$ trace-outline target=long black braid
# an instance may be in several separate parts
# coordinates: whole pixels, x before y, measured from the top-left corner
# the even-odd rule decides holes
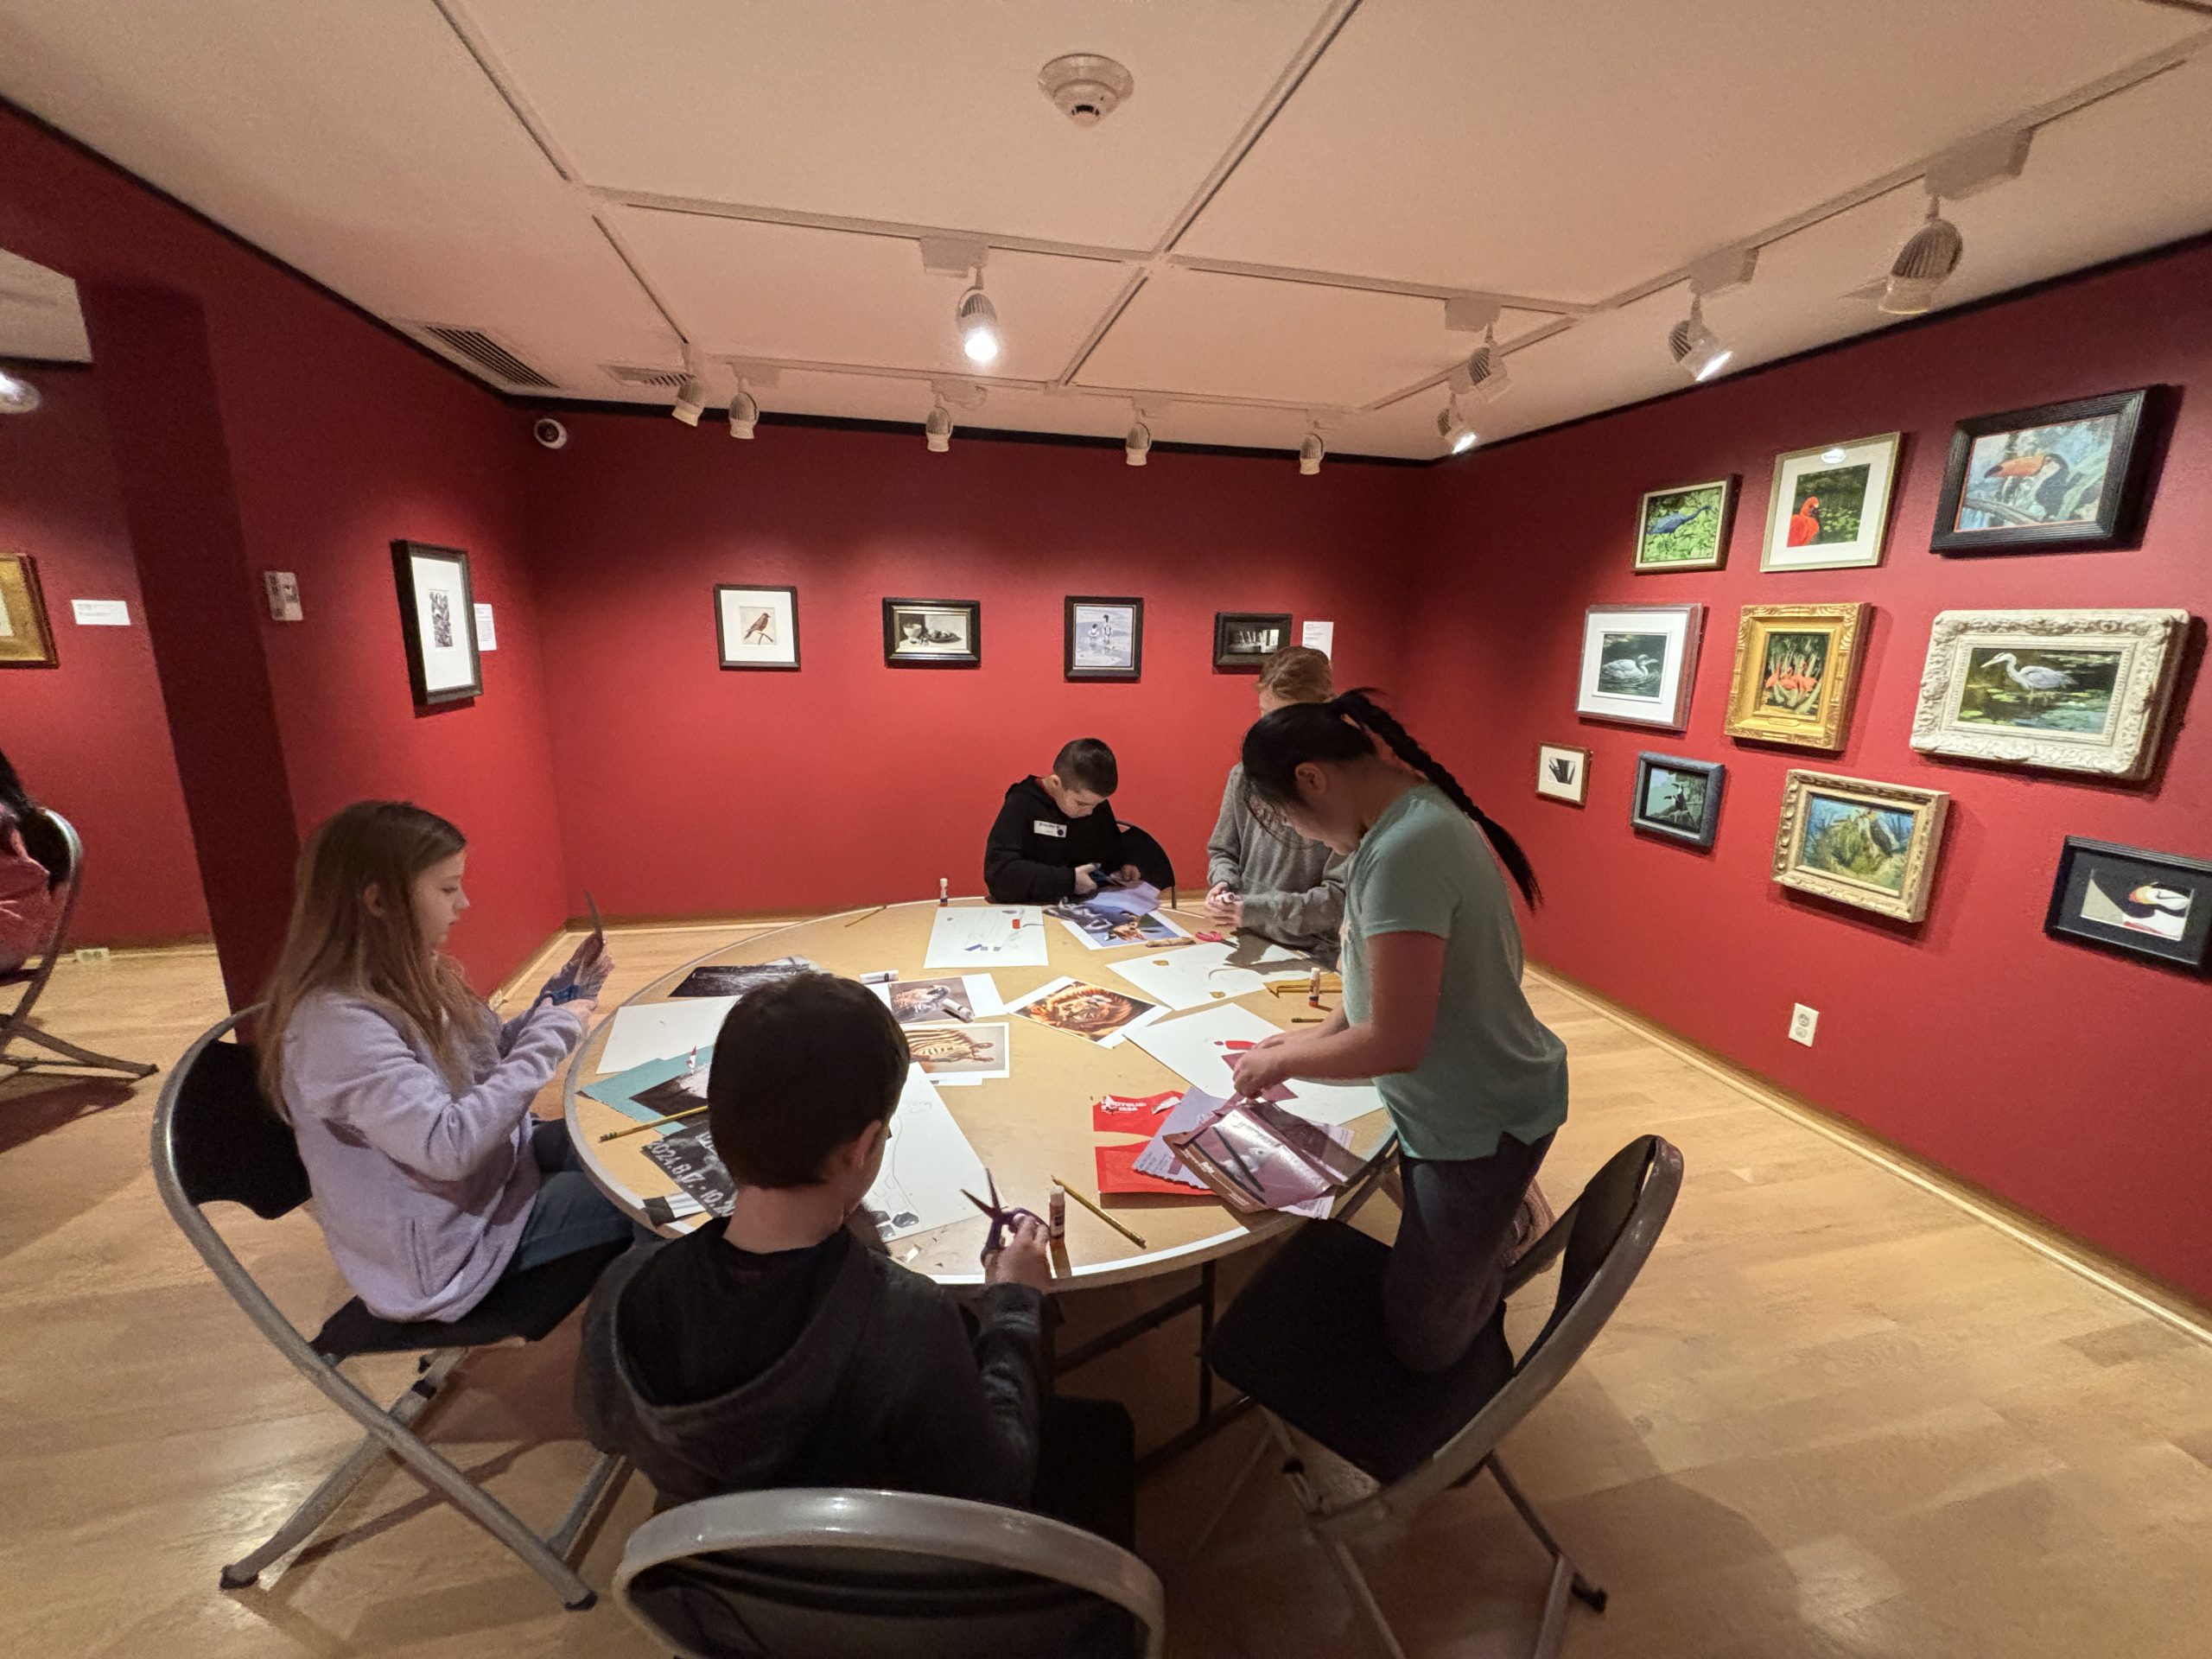
[[[1247,733],[1242,753],[1247,798],[1263,817],[1279,817],[1283,807],[1297,799],[1296,766],[1309,762],[1349,762],[1373,753],[1373,739],[1380,739],[1399,760],[1432,784],[1479,827],[1532,909],[1541,902],[1541,890],[1528,856],[1511,835],[1481,810],[1451,772],[1433,759],[1375,698],[1370,688],[1359,688],[1343,693],[1326,704],[1291,703],[1262,718]]]

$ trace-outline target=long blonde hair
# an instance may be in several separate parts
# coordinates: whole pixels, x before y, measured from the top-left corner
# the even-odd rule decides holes
[[[409,803],[365,800],[343,809],[315,829],[300,854],[286,942],[266,990],[259,1027],[260,1072],[265,1094],[289,1118],[283,1096],[283,1049],[300,1001],[314,991],[330,991],[368,1000],[397,1016],[404,1030],[428,1048],[454,1087],[468,1083],[470,1037],[488,1014],[451,960],[426,944],[413,904],[413,886],[423,871],[465,849],[466,839],[451,822]]]
[[[1315,648],[1293,645],[1280,648],[1262,662],[1255,690],[1271,693],[1286,702],[1326,702],[1333,696],[1332,667],[1329,657]]]

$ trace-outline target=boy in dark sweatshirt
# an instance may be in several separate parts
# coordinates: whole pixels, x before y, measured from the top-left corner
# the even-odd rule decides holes
[[[1072,740],[1059,751],[1050,774],[1025,779],[1009,787],[988,837],[984,860],[985,891],[993,903],[1052,904],[1089,895],[1108,882],[1141,880],[1136,866],[1125,861],[1121,833],[1109,800],[1118,785],[1117,766],[1111,750],[1101,739]]]
[[[739,1185],[732,1215],[658,1248],[630,1252],[601,1277],[586,1315],[575,1385],[579,1414],[595,1446],[629,1455],[669,1503],[766,1486],[882,1487],[1026,1506],[1038,1495],[1040,1423],[1046,1386],[1041,1332],[1050,1274],[1044,1230],[1027,1218],[1010,1226],[1001,1251],[987,1257],[974,1330],[959,1306],[932,1281],[900,1266],[846,1225],[876,1177],[910,1062],[906,1038],[881,1001],[852,982],[812,973],[757,988],[733,1007],[718,1036],[708,1091],[711,1139]]]

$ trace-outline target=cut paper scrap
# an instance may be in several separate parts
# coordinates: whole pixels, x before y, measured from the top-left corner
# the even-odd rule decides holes
[[[608,1023],[608,1033],[598,1056],[595,1069],[600,1073],[623,1071],[651,1060],[685,1056],[692,1050],[711,1046],[718,1035],[723,1020],[738,1000],[733,995],[659,1003],[626,1004],[617,1010]]]
[[[1092,1103],[1092,1126],[1095,1132],[1149,1135],[1159,1126],[1160,1116],[1181,1097],[1183,1090],[1169,1090],[1147,1096],[1106,1096]]]
[[[1108,965],[1115,974],[1125,979],[1147,995],[1179,1011],[1188,1011],[1262,990],[1273,977],[1303,978],[1301,974],[1266,975],[1231,963],[1232,947],[1225,944],[1195,944],[1167,952],[1120,960]]]
[[[1123,950],[1135,946],[1158,946],[1179,944],[1190,938],[1189,931],[1166,914],[1156,912],[1129,916],[1102,910],[1088,903],[1068,902],[1053,906],[1050,912],[1086,949],[1096,950]]]
[[[1141,1143],[1098,1146],[1093,1150],[1096,1189],[1101,1194],[1151,1194],[1185,1198],[1212,1198],[1212,1194],[1193,1178],[1191,1184],[1146,1174],[1135,1170],[1133,1163],[1143,1148]]]
[[[1234,1093],[1233,1066],[1238,1056],[1281,1029],[1239,1003],[1218,1005],[1152,1025],[1132,1033],[1129,1040],[1200,1090],[1225,1097]],[[1264,1098],[1280,1102],[1307,1121],[1321,1124],[1344,1123],[1382,1108],[1382,1099],[1370,1083],[1324,1082],[1295,1077],[1267,1090]]]
[[[1006,1012],[995,981],[989,974],[936,976],[870,985],[871,991],[889,1007],[901,1026],[936,1023],[966,1023]]]
[[[912,1065],[891,1122],[888,1141],[879,1174],[863,1200],[887,1243],[976,1216],[962,1193],[962,1188],[980,1192],[984,1189],[984,1171],[979,1157],[927,1076]]]
[[[1168,1009],[1131,995],[1062,976],[1009,1004],[1007,1012],[1052,1029],[1086,1039],[1105,1048],[1116,1047],[1129,1034],[1165,1016]]]
[[[957,906],[939,907],[933,920],[925,964],[928,969],[960,970],[989,968],[1049,965],[1048,948],[1043,928],[1041,906]]]
[[[1225,1109],[1228,1103],[1221,1097],[1193,1088],[1186,1091],[1159,1125],[1155,1133],[1132,1157],[1133,1172],[1188,1188],[1211,1192],[1205,1181],[1185,1166],[1166,1141],[1169,1134],[1183,1134],[1196,1128]]]
[[[705,1104],[705,1084],[711,1068],[712,1046],[708,1046],[690,1055],[651,1061],[586,1085],[579,1091],[641,1122]],[[666,1137],[684,1127],[683,1123],[659,1126],[656,1133]]]
[[[1127,916],[1147,914],[1160,908],[1160,891],[1153,884],[1141,880],[1124,887],[1101,888],[1084,898],[1082,902],[1094,909]]]

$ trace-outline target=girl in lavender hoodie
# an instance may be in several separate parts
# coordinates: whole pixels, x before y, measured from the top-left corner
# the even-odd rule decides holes
[[[529,1103],[582,1038],[612,960],[588,943],[521,1015],[502,1025],[440,948],[468,902],[462,890],[466,840],[450,822],[409,804],[368,801],[346,808],[318,828],[302,853],[286,946],[264,1000],[260,1061],[265,1090],[292,1123],[327,1245],[347,1281],[373,1313],[394,1320],[455,1320],[473,1309],[504,1275],[632,1236],[631,1225],[578,1167],[563,1125],[536,1122]]]

